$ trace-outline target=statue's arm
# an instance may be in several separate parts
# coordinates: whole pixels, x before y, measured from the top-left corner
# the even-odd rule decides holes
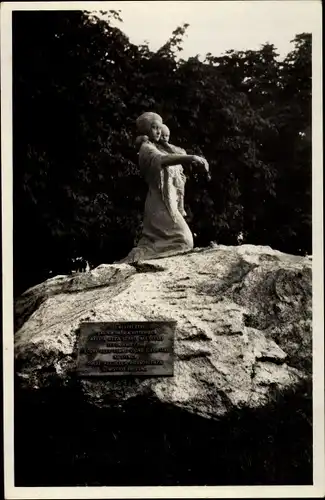
[[[182,164],[188,164],[197,161],[198,156],[197,158],[195,155],[175,154],[169,154],[161,157],[161,167],[165,167]]]
[[[180,165],[178,164],[184,165],[193,164],[204,168],[208,175],[209,180],[210,179],[209,168],[208,162],[202,157],[196,155],[178,154],[173,154],[171,155],[165,155],[161,157],[161,166],[162,168],[174,165]]]
[[[205,159],[196,155],[180,154],[163,154],[157,150],[156,146],[148,143],[144,143],[140,148],[139,157],[139,163],[145,165],[150,165],[155,168],[164,168],[175,165],[187,165],[192,163],[198,165],[205,166],[208,172],[208,165]]]

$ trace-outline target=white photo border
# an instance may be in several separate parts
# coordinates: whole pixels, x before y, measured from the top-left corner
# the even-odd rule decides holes
[[[314,448],[313,471],[313,486],[237,486],[137,487],[14,487],[14,476],[13,382],[14,378],[13,323],[13,272],[12,167],[12,11],[21,10],[107,10],[114,7],[114,2],[6,2],[1,4],[1,120],[2,206],[3,312],[3,386],[4,426],[4,478],[6,499],[56,499],[69,498],[74,499],[101,498],[290,498],[323,497],[325,493],[324,440],[324,313],[323,260],[323,158],[322,67],[322,6],[320,0],[263,0],[264,4],[274,3],[274,9],[279,4],[308,3],[313,21],[312,40],[312,158],[313,172],[312,176],[313,244],[313,444]],[[214,2],[221,8],[223,3],[235,3],[239,0],[219,0]],[[261,0],[244,0],[255,3]],[[193,2],[188,1],[188,10]],[[165,3],[179,3],[165,0]]]

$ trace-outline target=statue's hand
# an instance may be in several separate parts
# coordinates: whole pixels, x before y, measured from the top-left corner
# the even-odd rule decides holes
[[[206,159],[203,158],[203,163],[204,161],[203,165],[206,172],[209,173],[209,165]]]
[[[209,165],[206,159],[202,157],[194,155],[194,163],[197,165],[203,166],[206,172],[209,172]]]
[[[201,165],[202,163],[203,158],[199,156],[195,155],[193,155],[193,163],[197,165]]]

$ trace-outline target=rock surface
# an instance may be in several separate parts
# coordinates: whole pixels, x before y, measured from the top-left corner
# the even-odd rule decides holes
[[[15,302],[15,354],[17,375],[23,388],[36,390],[58,384],[64,389],[75,376],[78,330],[81,321],[121,321],[176,320],[174,377],[91,380],[80,379],[78,387],[84,400],[98,407],[120,406],[138,396],[176,407],[207,418],[219,418],[234,409],[262,407],[278,394],[294,387],[311,376],[312,320],[311,262],[309,258],[284,254],[267,247],[248,245],[229,247],[219,245],[209,249],[199,249],[187,254],[151,261],[138,266],[123,264],[102,265],[90,272],[71,276],[58,276],[28,290]]]

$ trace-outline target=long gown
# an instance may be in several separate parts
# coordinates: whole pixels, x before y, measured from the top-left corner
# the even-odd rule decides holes
[[[119,262],[135,262],[169,256],[193,250],[193,236],[179,209],[178,194],[180,183],[184,181],[182,175],[182,167],[179,165],[162,168],[161,159],[166,153],[160,150],[151,142],[142,143],[139,153],[139,164],[140,170],[149,188],[145,203],[142,235],[135,248],[133,248],[127,257]]]
[[[187,215],[184,208],[184,194],[185,188],[186,178],[183,171],[183,167],[181,165],[177,165],[168,168],[169,173],[172,177],[174,186],[176,187],[177,197],[178,209],[183,217]],[[171,153],[175,154],[186,155],[186,151],[182,148],[175,146],[171,144],[168,144],[168,148]]]

